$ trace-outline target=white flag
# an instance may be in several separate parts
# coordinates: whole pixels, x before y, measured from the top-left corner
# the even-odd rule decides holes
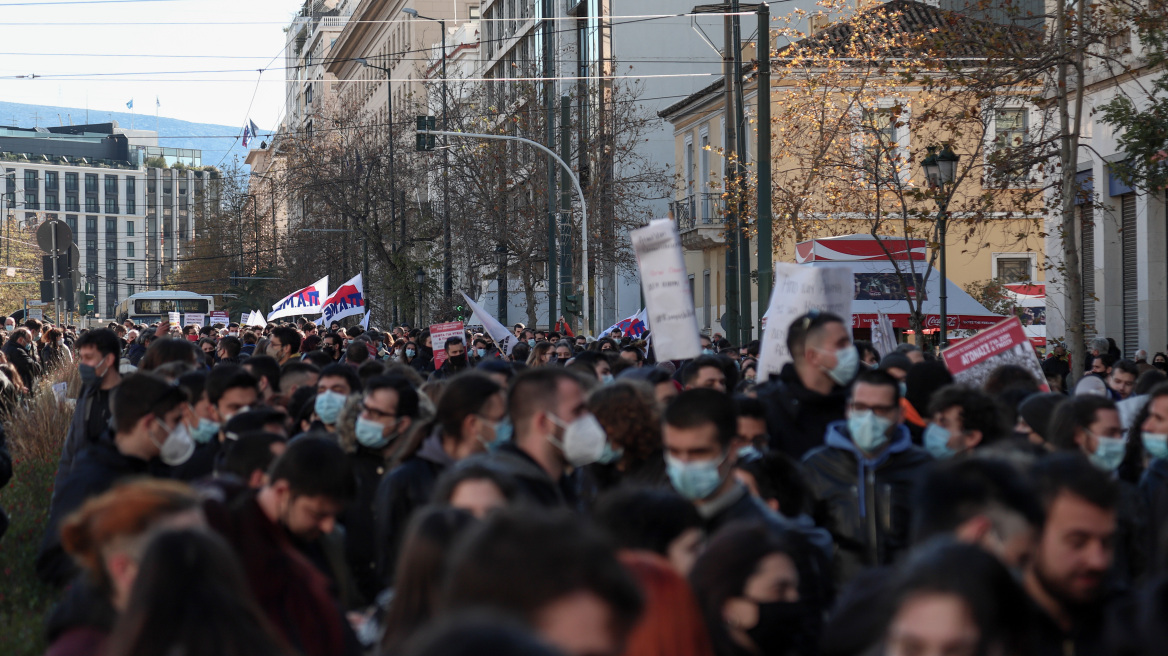
[[[370,314],[371,313],[367,311],[361,321],[360,325],[363,329],[368,330],[369,324]]]
[[[871,324],[873,344],[882,356],[892,353],[897,347],[897,343],[895,333],[887,314],[880,312],[877,316],[877,320]]]
[[[267,315],[267,320],[299,315],[320,314],[323,300],[328,293],[328,283],[329,277],[327,276],[306,287],[293,292],[272,306],[273,311]]]
[[[517,342],[516,338],[507,328],[464,293],[460,292],[487,332],[495,342],[500,351],[509,356]]]

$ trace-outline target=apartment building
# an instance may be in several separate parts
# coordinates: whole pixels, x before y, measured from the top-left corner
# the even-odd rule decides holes
[[[57,218],[68,223],[79,251],[82,279],[95,294],[95,313],[109,317],[120,300],[139,291],[158,289],[187,254],[198,222],[212,203],[214,172],[201,170],[201,153],[197,150],[158,147],[154,132],[123,130],[115,123],[43,128],[0,128],[0,162],[4,175],[0,214],[29,225]]]

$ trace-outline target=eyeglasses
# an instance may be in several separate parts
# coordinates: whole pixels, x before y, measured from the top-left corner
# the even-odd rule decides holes
[[[820,317],[821,312],[818,308],[813,308],[808,311],[800,321],[800,330],[805,331],[810,327],[812,323]]]

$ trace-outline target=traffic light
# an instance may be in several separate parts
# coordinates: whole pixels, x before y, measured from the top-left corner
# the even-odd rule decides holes
[[[562,309],[563,313],[567,314],[580,315],[579,296],[572,294],[566,294],[563,296]]]
[[[83,314],[90,314],[94,312],[94,295],[92,294],[83,292],[81,295],[81,310]]]
[[[435,150],[436,136],[423,133],[428,130],[434,130],[436,125],[436,120],[434,116],[417,116],[416,121],[418,133],[416,136],[416,151],[431,151]]]
[[[455,306],[456,314],[455,321],[465,321],[465,314],[466,306],[461,304]]]

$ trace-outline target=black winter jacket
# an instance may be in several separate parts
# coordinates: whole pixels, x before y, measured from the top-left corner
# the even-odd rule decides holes
[[[885,450],[874,457],[868,457],[855,446],[847,432],[846,422],[840,421],[829,426],[825,444],[807,453],[804,459],[804,474],[815,501],[815,523],[831,532],[837,546],[835,569],[837,585],[846,583],[864,568],[891,563],[908,548],[913,490],[923,468],[934,459],[923,449],[912,444],[908,430],[902,424],[895,427],[895,436]]]
[[[414,511],[430,502],[439,475],[452,463],[434,440],[441,439],[435,434],[426,439],[418,453],[405,461],[382,478],[376,490],[373,506],[375,529],[378,579],[384,588],[393,584],[394,570],[408,523]]]
[[[810,450],[823,444],[827,427],[830,423],[844,419],[848,392],[847,388],[837,385],[826,395],[807,389],[799,378],[793,364],[787,363],[778,376],[770,380],[758,389],[757,398],[766,406],[770,449],[782,452],[795,459],[800,459]]]
[[[37,575],[44,582],[59,586],[68,583],[78,570],[62,548],[59,531],[62,520],[90,498],[108,490],[121,478],[148,474],[151,468],[148,462],[135,457],[123,455],[112,440],[101,440],[83,449],[75,462],[72,470],[59,489],[55,491],[51,504],[47,526],[35,564]]]
[[[387,463],[379,450],[370,449],[359,445],[354,453],[348,456],[356,478],[356,493],[353,501],[340,516],[340,522],[345,526],[345,556],[358,588],[366,600],[373,600],[383,587],[377,575],[378,552],[376,538],[377,532],[374,517],[374,504],[379,485],[387,469]]]
[[[23,348],[14,340],[10,340],[4,345],[2,350],[8,360],[16,369],[29,393],[35,393],[35,383],[37,378],[42,372],[40,364],[36,361],[36,357],[27,350]]]

